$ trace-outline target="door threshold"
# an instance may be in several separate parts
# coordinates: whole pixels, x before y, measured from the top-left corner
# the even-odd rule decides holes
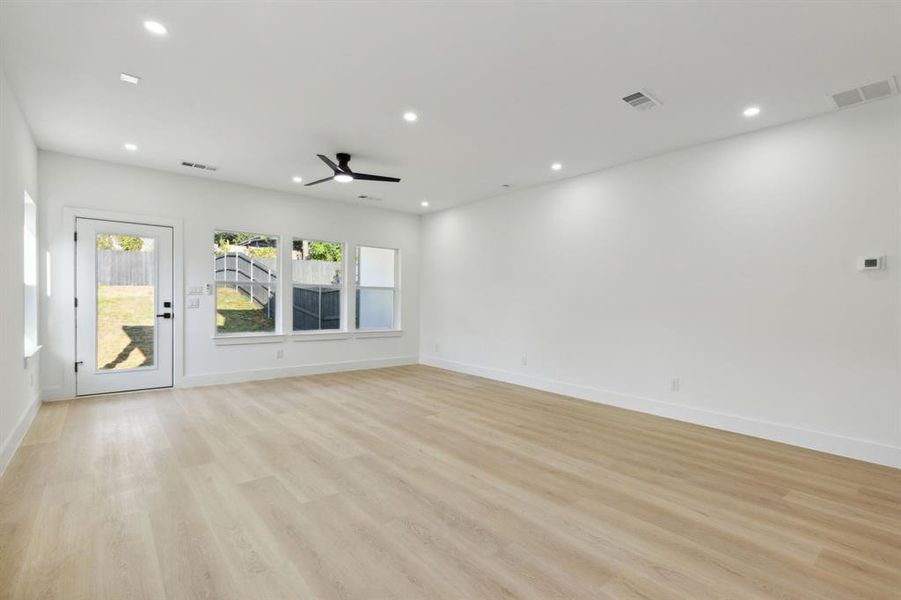
[[[153,387],[128,390],[104,392],[100,392],[85,394],[80,394],[76,393],[74,399],[83,398],[87,398],[100,396],[104,396],[126,394],[130,394],[149,391],[153,391],[170,389],[174,389],[174,385],[169,386]]]

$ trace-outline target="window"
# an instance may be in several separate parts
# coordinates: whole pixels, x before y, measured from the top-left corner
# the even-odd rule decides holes
[[[356,329],[393,329],[397,327],[396,308],[398,299],[396,280],[397,250],[360,246],[356,250]]]
[[[277,308],[278,288],[278,237],[244,232],[218,231],[214,235],[213,253],[214,257],[214,276],[216,287],[216,335],[274,333],[280,328]]]
[[[293,331],[302,331],[343,330],[342,313],[342,299],[345,276],[344,269],[344,245],[340,242],[294,239],[292,250],[292,301]]]
[[[23,272],[24,294],[24,353],[26,357],[32,356],[38,349],[38,282],[37,233],[37,211],[35,203],[26,191],[24,195],[23,240],[23,254],[24,268]]]

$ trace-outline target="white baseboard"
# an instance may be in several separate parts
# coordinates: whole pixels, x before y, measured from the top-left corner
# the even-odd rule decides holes
[[[51,388],[42,388],[40,397],[43,402],[50,402],[68,400],[72,398],[72,394],[65,388],[61,386]]]
[[[416,356],[402,356],[374,359],[321,363],[293,366],[235,371],[182,376],[176,380],[174,387],[179,388],[200,387],[205,386],[309,375],[417,364],[420,359]],[[57,401],[73,399],[72,393],[62,387],[43,389],[41,398],[45,401]]]
[[[6,469],[15,452],[19,447],[36,415],[41,403],[39,398],[35,397],[29,407],[20,417],[16,425],[0,450],[0,476],[1,478]]]
[[[432,356],[423,356],[419,359],[421,364],[478,376],[604,404],[738,433],[901,469],[901,448],[858,439],[735,415],[706,410],[663,401],[627,395],[615,392],[497,369],[452,361]]]
[[[417,356],[402,356],[398,357],[311,364],[304,365],[218,373],[183,376],[175,387],[194,387],[291,377],[309,375],[407,365],[420,363]]]

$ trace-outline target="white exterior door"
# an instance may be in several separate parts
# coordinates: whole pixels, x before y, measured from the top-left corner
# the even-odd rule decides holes
[[[175,316],[173,297],[173,263],[172,228],[95,219],[77,218],[76,223],[76,395],[83,395],[167,387],[171,387],[173,380],[173,323]]]

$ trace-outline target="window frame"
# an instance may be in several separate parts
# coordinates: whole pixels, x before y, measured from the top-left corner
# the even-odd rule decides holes
[[[271,270],[275,270],[275,281],[259,282],[243,282],[251,286],[268,286],[270,294],[276,299],[276,307],[274,313],[275,323],[273,331],[251,331],[224,333],[220,333],[218,329],[218,289],[220,284],[238,283],[217,277],[215,248],[213,256],[212,267],[213,282],[212,286],[213,304],[213,338],[218,341],[245,338],[283,338],[283,311],[282,306],[284,302],[282,281],[278,274],[284,270],[282,236],[280,235],[240,229],[226,228],[215,228],[212,233],[213,241],[215,245],[215,236],[220,233],[231,234],[244,234],[256,237],[265,237],[274,240],[277,254]]]
[[[290,268],[290,291],[288,295],[290,302],[285,306],[290,315],[290,335],[300,338],[331,339],[342,339],[348,337],[350,313],[348,301],[350,285],[348,278],[348,270],[349,250],[354,247],[348,242],[324,239],[320,236],[291,236],[291,249],[288,255],[288,264]],[[340,285],[336,286],[306,284],[294,280],[294,241],[318,242],[337,243],[341,245],[342,253],[340,276],[342,281]],[[340,296],[340,304],[339,329],[294,330],[293,291],[295,287],[308,288],[323,288],[338,289]],[[321,319],[321,303],[320,305],[320,321]]]
[[[401,249],[396,247],[360,243],[353,246],[353,255],[354,265],[353,280],[348,284],[351,289],[349,293],[353,298],[353,330],[356,337],[377,337],[383,334],[397,333],[402,331],[401,312]],[[357,292],[361,289],[378,289],[393,290],[393,318],[391,327],[373,328],[361,328],[357,326],[359,318],[357,306]],[[361,248],[369,248],[381,250],[390,250],[394,252],[394,287],[376,286],[359,286],[359,252]]]

